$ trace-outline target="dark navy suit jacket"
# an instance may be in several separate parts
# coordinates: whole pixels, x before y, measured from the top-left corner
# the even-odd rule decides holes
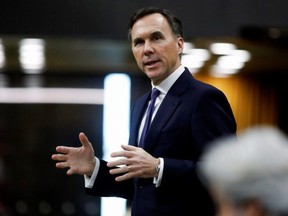
[[[197,173],[197,162],[200,156],[205,149],[214,139],[227,135],[236,134],[236,123],[230,105],[225,96],[221,91],[210,85],[196,80],[186,68],[184,73],[180,76],[170,89],[164,99],[150,127],[145,140],[145,150],[155,157],[162,157],[164,160],[164,170],[160,187],[156,188],[153,183],[153,179],[143,179],[137,178],[122,182],[115,182],[115,176],[110,175],[105,161],[101,160],[101,164],[98,176],[92,189],[86,189],[87,193],[99,196],[113,196],[126,198],[132,201],[132,216],[179,216],[190,215],[215,216],[214,206],[208,193],[201,183]],[[137,146],[137,142],[139,127],[144,113],[148,104],[150,91],[136,101],[131,110],[131,123],[129,143],[131,145]]]

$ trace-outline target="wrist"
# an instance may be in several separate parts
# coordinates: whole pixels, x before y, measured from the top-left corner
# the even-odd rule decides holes
[[[95,169],[96,165],[96,159],[94,156],[93,159],[90,163],[90,167],[87,173],[85,174],[90,177],[91,177]]]
[[[159,173],[160,169],[160,160],[158,157],[157,161],[158,160],[156,167],[155,165],[156,177],[157,177]]]
[[[158,165],[157,164],[155,168],[157,175],[158,176],[160,169],[160,163]]]

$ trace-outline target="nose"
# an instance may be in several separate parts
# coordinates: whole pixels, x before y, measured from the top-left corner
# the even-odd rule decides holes
[[[154,51],[153,47],[151,43],[146,41],[144,47],[144,55],[148,55],[154,52]]]

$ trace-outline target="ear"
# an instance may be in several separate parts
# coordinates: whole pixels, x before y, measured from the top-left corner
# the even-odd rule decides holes
[[[178,37],[180,38],[177,38],[178,52],[179,56],[183,51],[184,47],[184,39],[182,37]]]

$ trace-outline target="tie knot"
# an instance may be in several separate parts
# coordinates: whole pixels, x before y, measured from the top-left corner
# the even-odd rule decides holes
[[[152,92],[151,93],[151,100],[154,100],[159,96],[160,92],[157,88],[153,88]]]

